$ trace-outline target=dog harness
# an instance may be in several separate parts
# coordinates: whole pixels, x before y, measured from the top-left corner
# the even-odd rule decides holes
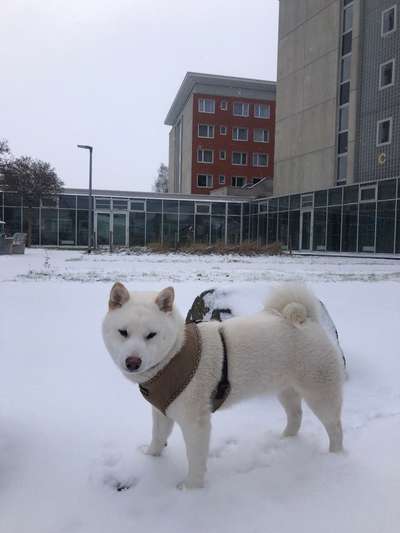
[[[189,323],[185,325],[185,340],[182,347],[166,366],[161,369],[154,377],[138,386],[144,398],[165,415],[168,407],[183,391],[193,378],[196,372],[200,361],[201,353],[201,340],[199,330],[196,323]],[[225,402],[230,390],[230,384],[228,378],[228,364],[226,344],[222,330],[220,328],[219,333],[223,348],[223,362],[221,378],[211,396],[211,409],[213,413]]]

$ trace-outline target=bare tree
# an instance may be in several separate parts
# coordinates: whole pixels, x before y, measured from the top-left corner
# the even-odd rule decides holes
[[[168,168],[165,164],[161,163],[158,172],[157,178],[156,178],[154,183],[153,190],[156,192],[167,193],[168,191]]]
[[[49,163],[26,156],[17,158],[3,159],[0,162],[0,172],[3,176],[2,187],[5,190],[16,192],[22,195],[24,205],[27,209],[27,220],[28,228],[27,245],[31,246],[32,233],[33,207],[39,204],[40,200],[43,198],[53,197],[61,192],[63,187],[63,182]]]
[[[9,148],[8,141],[5,139],[0,139],[0,161],[2,161],[4,157],[10,154],[10,150]]]

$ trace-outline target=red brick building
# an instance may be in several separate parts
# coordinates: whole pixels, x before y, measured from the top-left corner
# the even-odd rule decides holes
[[[164,123],[172,126],[170,133],[169,158],[169,192],[204,194],[223,187],[240,189],[254,184],[264,179],[272,180],[274,165],[275,109],[275,83],[267,81],[192,73],[187,73]]]

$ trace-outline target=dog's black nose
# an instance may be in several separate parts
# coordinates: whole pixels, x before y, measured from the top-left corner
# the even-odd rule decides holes
[[[142,361],[139,357],[135,356],[131,356],[126,359],[125,364],[128,371],[132,372],[138,370],[141,365]]]

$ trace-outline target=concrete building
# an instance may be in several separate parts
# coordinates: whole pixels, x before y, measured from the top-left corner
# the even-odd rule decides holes
[[[267,81],[187,72],[165,120],[165,124],[172,126],[169,137],[169,191],[173,193],[198,194],[205,194],[220,188],[232,188],[239,189],[273,177],[274,161],[275,117],[275,99],[276,83]]]
[[[310,191],[340,185],[396,176],[400,173],[400,88],[396,66],[400,59],[399,0],[280,0],[275,164],[274,195]]]

